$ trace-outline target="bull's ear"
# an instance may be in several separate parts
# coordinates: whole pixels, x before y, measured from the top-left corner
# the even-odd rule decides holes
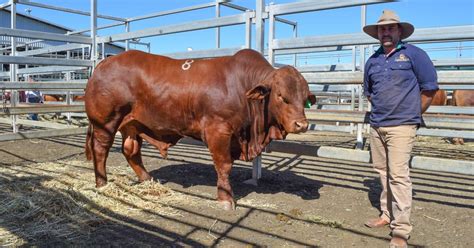
[[[260,100],[266,97],[270,92],[270,88],[267,87],[263,85],[258,85],[252,89],[248,91],[247,91],[246,95],[248,99],[256,100]]]
[[[316,99],[315,95],[314,95],[310,93],[308,96],[307,100],[311,103],[311,105],[317,104],[316,103]]]

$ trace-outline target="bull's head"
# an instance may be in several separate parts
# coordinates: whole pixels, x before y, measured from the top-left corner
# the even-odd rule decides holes
[[[285,66],[285,67],[275,70],[261,83],[247,92],[247,98],[255,100],[261,100],[268,96],[268,110],[271,115],[271,118],[288,133],[298,133],[306,131],[308,127],[308,122],[304,113],[304,108],[307,103],[315,104],[316,100],[315,96],[310,93],[308,85],[303,76],[293,67],[289,66]]]

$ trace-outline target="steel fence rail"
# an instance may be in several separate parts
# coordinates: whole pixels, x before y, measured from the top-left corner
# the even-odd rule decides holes
[[[59,105],[51,106],[53,105],[38,104],[40,105],[32,106],[7,107],[3,107],[1,112],[0,110],[0,116],[11,115],[27,114],[34,113],[48,113],[71,112],[82,112],[86,111],[84,105]]]
[[[40,67],[34,67],[18,69],[17,72],[18,75],[25,74],[41,74],[55,72],[64,72],[62,73],[75,71],[88,70],[89,68],[90,67],[72,66],[42,66]],[[5,74],[1,72],[0,71],[0,75],[4,76]]]
[[[67,51],[85,48],[90,48],[90,45],[82,44],[64,44],[66,45],[49,46],[44,48],[31,50],[26,51],[17,53],[18,56],[31,56],[44,54],[58,52]]]
[[[317,110],[308,110],[304,112],[310,122],[325,121],[344,122],[349,123],[369,123],[370,112],[362,111],[339,111]],[[474,116],[457,116],[454,119],[453,116],[446,115],[428,114],[424,114],[423,117],[424,122],[422,126],[425,126],[431,128],[458,129],[456,130],[474,130]]]
[[[30,0],[15,0],[16,3],[20,4],[33,6],[48,9],[66,12],[82,15],[89,16],[92,14],[90,12],[82,11],[69,8],[54,6],[41,3],[34,2]],[[105,19],[113,20],[118,21],[124,21],[127,19],[112,16],[97,14],[97,17]]]
[[[16,29],[6,28],[0,27],[0,36],[22,37],[24,38],[39,39],[44,40],[61,41],[75,43],[92,44],[92,40],[90,37],[80,36],[73,36],[62,34],[50,33],[46,32],[34,31],[22,29]]]
[[[54,90],[59,89],[85,89],[87,82],[87,80],[76,80],[78,81],[62,82],[34,82],[30,83],[26,82],[0,82],[0,89],[21,90],[39,90],[50,89]]]
[[[361,84],[363,81],[363,72],[357,71],[359,72],[306,72],[302,73],[305,78],[309,83],[334,84]],[[452,85],[463,84],[474,84],[474,70],[465,70],[447,71],[437,70],[438,78],[438,84],[448,84]]]
[[[298,38],[274,39],[271,42],[271,49],[275,50],[317,47],[351,46],[358,45],[374,45],[378,44],[378,41],[364,33],[354,33],[350,34],[344,34],[320,36],[310,36]],[[424,28],[416,29],[413,35],[406,39],[407,42],[430,42],[474,40],[474,25],[465,25],[463,26],[442,27],[436,28]]]
[[[191,6],[178,9],[168,10],[144,15],[135,17],[126,18],[125,21],[130,22],[138,21],[153,18],[169,15],[174,14],[192,11],[202,9],[214,7],[216,5],[216,1],[212,2]],[[217,1],[220,2],[224,2],[222,1]]]
[[[48,74],[56,72],[57,73],[61,73],[79,71],[88,70],[88,67],[63,66],[43,66],[39,67],[34,67],[18,69],[17,71],[17,75],[28,74]],[[0,77],[6,78],[10,78],[10,74],[9,70],[4,72],[0,72]]]
[[[201,50],[184,52],[176,53],[164,54],[162,55],[177,59],[188,59],[207,58],[225,56],[229,56],[233,55],[237,52],[243,48],[241,47],[237,48],[221,48],[205,50]]]
[[[0,55],[0,65],[1,63],[8,64],[18,64],[41,65],[51,65],[74,66],[85,66],[89,67],[93,66],[93,61],[89,60],[69,59],[42,58],[38,57],[34,57],[12,56],[8,56]]]
[[[283,15],[300,13],[314,11],[332,9],[338,8],[349,7],[374,4],[388,2],[393,2],[393,0],[341,0],[337,1],[325,0],[321,0],[319,1],[310,1],[291,3],[284,4],[272,5],[267,6],[266,11],[272,13],[276,16],[277,15]]]
[[[102,36],[97,38],[97,43],[105,43],[117,41],[127,40],[137,38],[142,38],[183,32],[199,30],[220,27],[228,26],[232,25],[245,24],[247,18],[251,17],[255,13],[251,12],[246,12],[246,13],[223,17],[216,18],[185,23],[153,28],[149,28],[137,31],[133,31],[124,33],[107,36]]]

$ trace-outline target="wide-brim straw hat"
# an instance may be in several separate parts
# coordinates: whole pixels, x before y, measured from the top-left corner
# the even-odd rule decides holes
[[[393,24],[398,24],[402,26],[402,32],[400,38],[402,40],[409,37],[411,35],[412,35],[415,29],[413,25],[407,22],[400,22],[400,18],[399,17],[394,11],[388,10],[383,10],[382,14],[376,24],[368,25],[364,27],[363,26],[363,31],[372,37],[376,39],[378,39],[378,34],[377,27],[382,25]]]

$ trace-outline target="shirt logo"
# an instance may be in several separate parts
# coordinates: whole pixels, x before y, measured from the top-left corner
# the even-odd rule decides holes
[[[403,54],[400,54],[398,58],[395,59],[396,62],[406,62],[411,60]]]

